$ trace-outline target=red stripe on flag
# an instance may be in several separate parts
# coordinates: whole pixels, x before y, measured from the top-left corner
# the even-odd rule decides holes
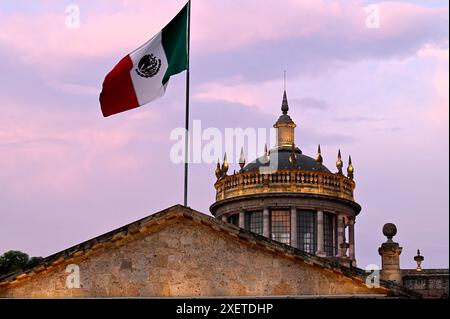
[[[100,98],[101,109],[104,117],[106,117],[118,113],[135,108],[139,106],[132,82],[130,72],[133,66],[132,60],[130,58],[128,54],[109,72],[105,78]]]

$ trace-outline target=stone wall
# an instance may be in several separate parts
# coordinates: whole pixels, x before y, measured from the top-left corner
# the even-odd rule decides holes
[[[417,292],[424,296],[426,298],[449,298],[449,269],[424,269],[419,272],[415,270],[402,270],[402,275],[403,285],[407,288]]]
[[[292,258],[275,251],[242,240],[238,237],[186,218],[182,217],[172,219],[130,238],[106,244],[100,248],[70,260],[65,260],[55,267],[25,278],[12,285],[0,288],[0,297],[82,297],[157,296],[250,296],[360,294],[386,294],[386,289],[368,289],[363,282],[353,279],[316,265],[311,265],[300,259]],[[66,279],[68,275],[65,271],[68,264],[77,264],[80,269],[81,288],[66,288]]]

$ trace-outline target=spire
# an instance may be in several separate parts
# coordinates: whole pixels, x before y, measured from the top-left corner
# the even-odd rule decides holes
[[[227,156],[225,152],[224,157],[224,161],[222,165],[222,169],[223,175],[227,175],[226,174],[229,168],[229,163],[228,165]]]
[[[323,163],[323,158],[321,154],[321,148],[319,143],[318,147],[316,161],[321,164]]]
[[[287,95],[286,90],[284,90],[282,104],[281,109],[283,114],[287,114],[289,109],[287,98]]]
[[[283,86],[284,84],[283,91],[284,89],[282,104],[281,111],[282,109],[282,114],[287,114],[289,109],[287,98],[286,87],[286,70],[284,70],[283,73]]]
[[[349,155],[348,165],[347,170],[347,174],[348,178],[353,179],[354,175],[354,169],[352,163],[351,156]]]
[[[282,113],[273,127],[277,129],[277,141],[276,148],[283,148],[290,149],[295,143],[294,130],[296,125],[289,115],[287,114],[289,110],[286,89],[284,89],[281,109]]]
[[[243,147],[241,147],[241,151],[239,160],[239,164],[241,168],[242,170],[246,162],[244,155]]]
[[[338,174],[342,175],[342,171],[343,163],[341,157],[341,153],[339,148],[338,153],[336,164],[336,166],[338,170]]]
[[[216,168],[215,173],[217,179],[221,179],[220,178],[222,175],[222,171],[220,167],[220,160],[218,159]]]

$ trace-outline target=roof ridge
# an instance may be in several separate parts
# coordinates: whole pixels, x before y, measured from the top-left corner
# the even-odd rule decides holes
[[[47,266],[49,262],[59,259],[58,257],[65,257],[64,259],[71,256],[82,248],[84,249],[89,247],[89,244],[93,244],[90,247],[92,247],[96,244],[103,242],[108,238],[112,239],[115,235],[125,231],[135,226],[144,222],[146,223],[159,218],[167,214],[169,216],[174,212],[176,208],[183,210],[189,211],[193,211],[190,207],[186,207],[180,204],[176,204],[167,208],[134,221],[125,225],[112,230],[89,239],[67,248],[52,254],[45,257],[37,264],[35,266],[23,268],[23,269],[4,275],[0,275],[0,285],[5,279],[29,272],[41,266]]]
[[[180,204],[177,204],[170,207],[93,238],[46,257],[34,267],[27,268],[0,277],[0,286],[26,277],[31,274],[40,272],[40,271],[60,264],[71,258],[75,258],[83,255],[90,250],[96,250],[98,246],[102,246],[106,242],[114,242],[141,232],[143,228],[147,229],[155,225],[160,225],[168,220],[181,217],[190,219],[202,224],[209,226],[216,230],[224,231],[250,244],[259,246],[276,253],[280,253],[289,258],[299,259],[310,265],[324,268],[354,280],[364,282],[367,275],[365,270],[355,267],[348,267],[335,261],[308,253],[288,245],[238,227]],[[380,280],[381,289],[385,289],[392,290],[404,296],[415,296],[415,293],[399,285]]]

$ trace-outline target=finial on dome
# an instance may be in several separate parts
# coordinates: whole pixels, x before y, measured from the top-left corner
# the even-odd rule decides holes
[[[351,156],[349,155],[348,165],[347,170],[347,177],[351,179],[355,178],[354,177],[354,169],[352,163]]]
[[[286,90],[284,90],[282,104],[281,108],[282,112],[277,121],[273,126],[277,129],[277,139],[276,148],[289,148],[295,143],[294,139],[294,130],[296,125],[289,115],[287,114],[289,109]]]
[[[268,151],[267,144],[265,144],[264,153],[262,158],[262,162],[263,164],[268,163],[270,159]]]
[[[282,104],[281,109],[283,114],[287,114],[289,109],[287,98],[286,90],[284,90]]]
[[[228,165],[227,156],[225,152],[224,157],[224,161],[222,165],[222,169],[223,175],[227,175],[226,174],[229,168],[229,163]]]
[[[241,168],[242,170],[246,162],[244,155],[243,147],[241,147],[241,151],[239,161],[239,165]]]
[[[321,148],[319,143],[318,147],[316,161],[321,164],[323,163],[323,158],[321,154]]]
[[[341,174],[342,176],[342,171],[343,163],[341,157],[341,153],[339,148],[338,153],[336,164],[336,166],[338,170],[338,174]]]
[[[216,168],[215,173],[217,179],[220,179],[222,175],[222,171],[220,167],[220,160],[218,159]]]

